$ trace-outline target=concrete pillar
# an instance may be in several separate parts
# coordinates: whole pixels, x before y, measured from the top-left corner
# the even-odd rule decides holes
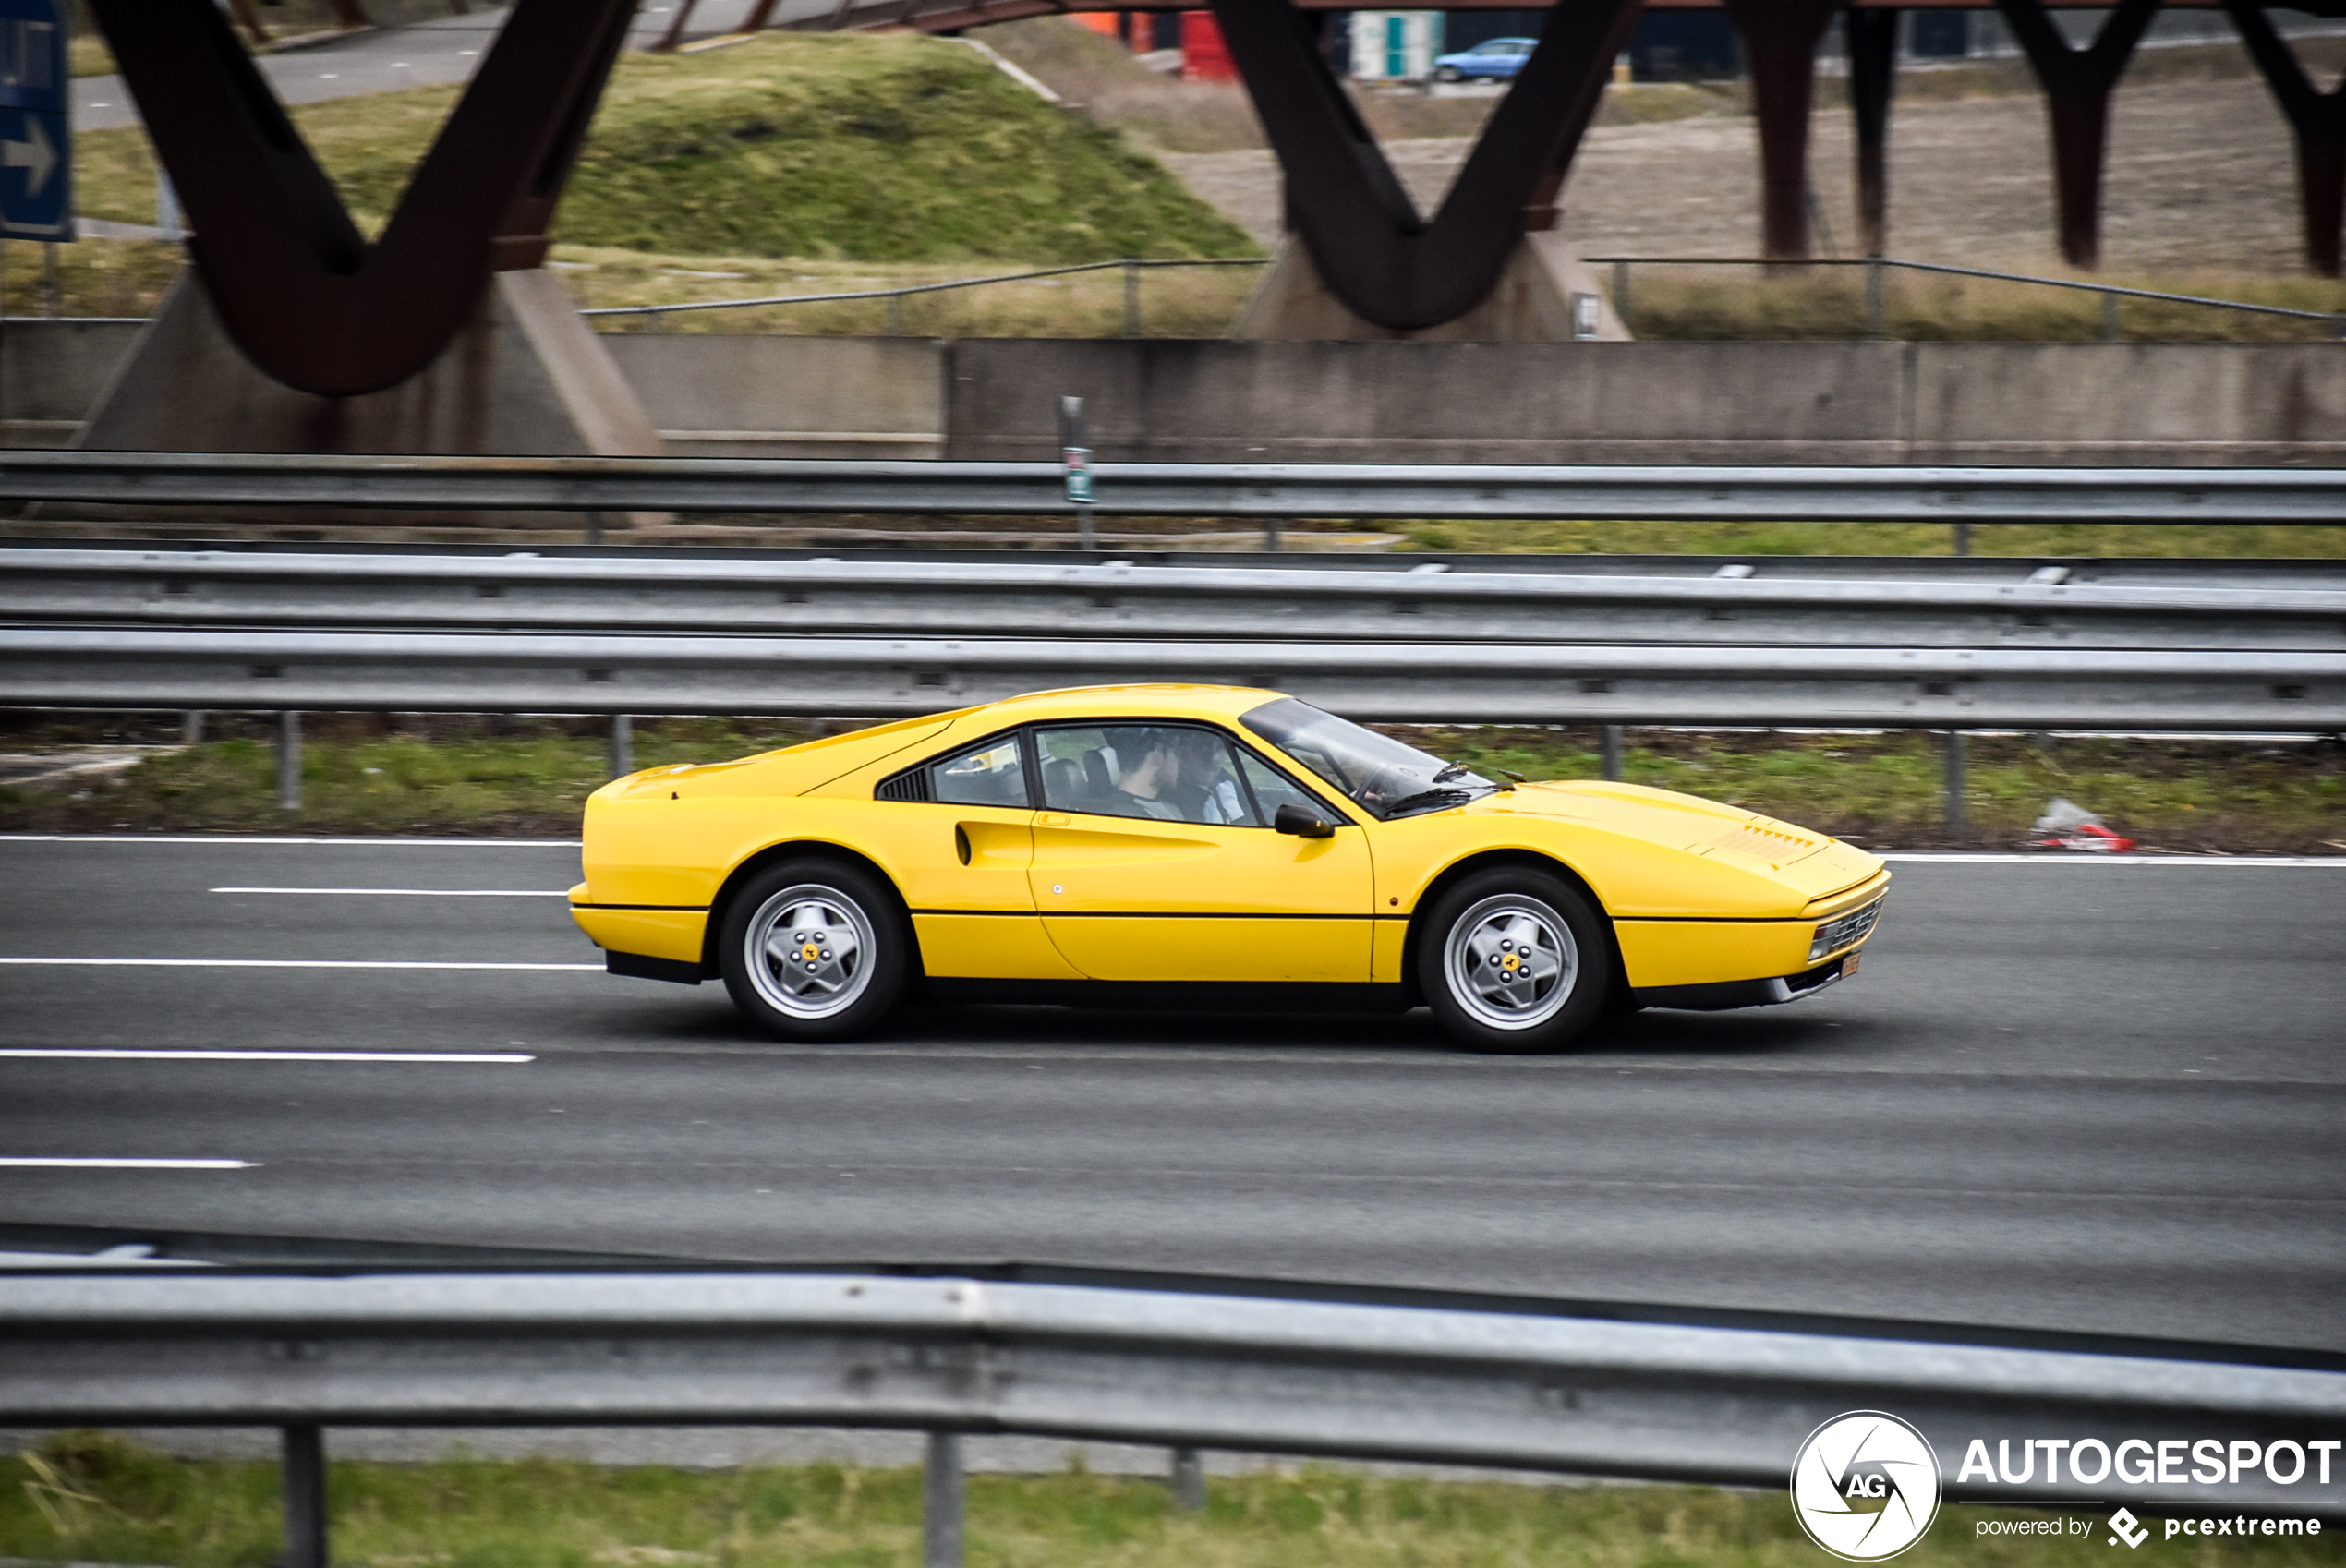
[[[1591,337],[1597,341],[1629,341],[1630,334],[1590,269],[1560,232],[1548,230],[1525,233],[1489,296],[1460,317],[1434,327],[1396,330],[1376,325],[1353,312],[1325,285],[1306,247],[1290,235],[1237,317],[1229,334],[1232,338],[1321,342],[1390,339],[1478,342],[1553,342]],[[1575,296],[1592,296],[1597,313],[1595,332],[1582,332],[1573,312]]]
[[[85,450],[647,456],[662,453],[662,440],[609,354],[550,271],[522,270],[495,273],[473,319],[435,361],[409,380],[372,394],[333,398],[296,390],[259,370],[228,336],[198,274],[183,273],[100,394],[75,444]],[[431,521],[576,528],[574,513],[455,513]],[[421,521],[415,515],[354,506],[336,513],[305,513],[309,521]],[[644,524],[665,514],[613,514]]]

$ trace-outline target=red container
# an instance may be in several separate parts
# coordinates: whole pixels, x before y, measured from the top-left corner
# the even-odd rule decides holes
[[[1191,81],[1233,82],[1239,78],[1220,30],[1210,11],[1185,11],[1180,14],[1180,39],[1183,54],[1182,77]]]

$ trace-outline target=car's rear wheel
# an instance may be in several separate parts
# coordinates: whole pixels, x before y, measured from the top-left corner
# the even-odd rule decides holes
[[[849,1039],[865,1032],[894,1007],[905,990],[913,967],[913,938],[900,903],[888,887],[869,873],[840,861],[795,857],[759,871],[730,903],[720,934],[720,965],[730,996],[744,1014],[780,1038],[806,1041]]]
[[[1428,911],[1415,947],[1420,987],[1437,1019],[1456,1039],[1476,1049],[1506,1054],[1561,1050],[1583,1034],[1606,1009],[1613,966],[1608,933],[1587,899],[1560,877],[1530,868],[1501,867],[1467,876],[1439,895]]]

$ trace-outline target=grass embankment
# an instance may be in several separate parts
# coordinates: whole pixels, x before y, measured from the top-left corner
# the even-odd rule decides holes
[[[615,72],[553,226],[557,241],[670,255],[793,257],[911,262],[993,259],[1031,262],[1252,254],[1252,241],[1121,137],[1046,104],[965,46],[928,37],[769,34],[728,49],[666,56],[629,54]],[[371,231],[388,215],[458,92],[441,86],[329,102],[290,111],[354,211]],[[78,139],[83,211],[127,222],[152,221],[154,166],[142,132],[94,131]]]
[[[264,719],[220,714],[212,722],[225,737],[154,756],[114,775],[0,787],[0,831],[302,831],[507,835],[574,834],[585,797],[605,779],[603,721],[310,715],[304,744],[304,809],[286,813],[276,804],[274,752]],[[2346,751],[2302,744],[1976,736],[1968,742],[1969,843],[2014,846],[2053,796],[2067,796],[2156,850],[2336,853],[2346,845]],[[1721,800],[1884,849],[1943,845],[1941,763],[1937,738],[1924,733],[1837,734],[1687,732],[1633,727],[1627,733],[1627,779]],[[1545,778],[1596,778],[1598,733],[1589,727],[1396,730],[1436,754]],[[784,722],[645,718],[636,721],[637,765],[720,760],[806,739],[818,727]],[[92,745],[170,742],[174,731],[153,717],[20,719],[0,737],[0,753],[62,752]]]
[[[1405,532],[1404,551],[1518,554],[1687,554],[1725,556],[1946,556],[1953,553],[1953,531],[1950,525],[1816,523],[1800,521],[1696,523],[1590,520],[1425,520],[1390,525]],[[2103,558],[2326,560],[2346,555],[2346,526],[2196,526],[2096,524],[1976,525],[1970,534],[1970,552],[1988,557],[2070,560]]]
[[[1868,335],[1865,269],[1854,267],[1784,268],[1773,275],[1761,266],[1632,267],[1626,325],[1643,340],[1846,340]],[[2275,316],[2150,299],[2119,298],[2116,342],[2273,342],[2333,340],[2346,305],[2346,284],[2326,278],[2209,271],[2144,274],[2060,272],[2071,281],[2323,313],[2323,319]],[[2104,338],[2103,296],[2080,290],[1891,270],[1883,277],[1883,333],[1892,340],[2096,342]],[[1618,294],[1617,273],[1605,268],[1607,286]]]
[[[1808,1568],[1819,1560],[1779,1491],[1734,1493],[1686,1487],[1583,1486],[1374,1477],[1319,1466],[1214,1478],[1202,1514],[1176,1513],[1161,1481],[1070,1469],[1055,1475],[973,1475],[968,1481],[968,1558],[981,1568],[1457,1568],[1499,1564],[1564,1568]],[[497,1463],[453,1458],[423,1465],[339,1463],[332,1467],[332,1526],[337,1560],[360,1568],[669,1568],[912,1564],[920,1560],[920,1473],[833,1465],[759,1465],[716,1471],[540,1460]],[[30,1456],[0,1460],[0,1553],[209,1568],[258,1568],[279,1551],[277,1471],[273,1464],[174,1461],[86,1433],[57,1438]],[[2042,1516],[2026,1510],[1948,1508],[1903,1562],[2045,1568],[2108,1562],[2099,1530],[2060,1538],[1975,1540],[1975,1519]],[[2331,1565],[2346,1559],[2346,1531],[2314,1538],[2194,1540],[2198,1564]]]

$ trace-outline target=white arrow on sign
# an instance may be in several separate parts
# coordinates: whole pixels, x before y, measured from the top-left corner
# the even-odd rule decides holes
[[[30,139],[0,141],[0,166],[28,169],[27,196],[38,196],[58,162],[57,152],[37,115],[26,115],[25,121]]]

